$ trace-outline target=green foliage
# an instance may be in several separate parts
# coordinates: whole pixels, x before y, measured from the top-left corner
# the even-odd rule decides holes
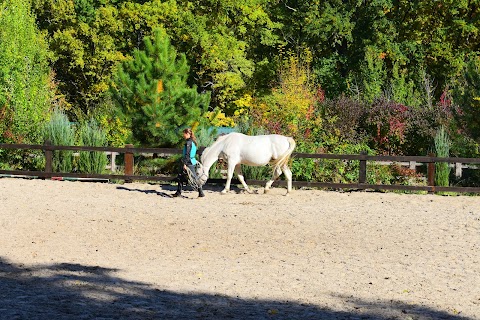
[[[45,126],[43,136],[45,141],[49,140],[52,145],[67,146],[73,146],[75,143],[75,131],[73,126],[64,112],[56,109],[52,114],[49,122]],[[73,166],[73,151],[67,150],[61,150],[59,151],[54,151],[53,154],[52,168],[54,172],[72,172]]]
[[[105,152],[80,151],[79,158],[77,163],[78,171],[82,173],[102,173],[104,172],[108,161]],[[80,126],[78,134],[79,136],[79,144],[83,146],[106,146],[107,140],[105,132],[104,132],[93,119],[84,123]]]
[[[64,98],[70,120],[78,122],[94,117],[106,131],[109,145],[122,146],[126,141],[156,146],[173,146],[180,142],[182,126],[193,126],[201,140],[210,141],[203,115],[209,103],[211,114],[225,115],[217,123],[227,124],[233,115],[242,132],[277,133],[292,135],[308,149],[332,152],[344,145],[366,144],[380,154],[424,155],[431,146],[437,127],[444,125],[451,138],[451,154],[458,156],[479,156],[480,65],[478,57],[480,0],[437,1],[423,0],[324,1],[216,0],[189,1],[185,0],[124,1],[120,0],[32,0],[38,24],[53,53],[51,83],[58,83],[58,96]],[[2,142],[27,141],[25,132],[35,132],[37,113],[29,118],[15,115],[28,114],[29,104],[7,104],[14,96],[21,101],[25,92],[50,92],[46,90],[27,90],[24,83],[10,81],[9,74],[36,74],[17,67],[22,65],[21,57],[35,49],[46,48],[44,43],[32,41],[23,28],[30,21],[18,13],[14,19],[1,14],[0,83],[5,90],[0,93],[0,130]],[[179,99],[179,90],[169,88],[166,78],[154,74],[156,40],[149,47],[143,38],[157,38],[156,28],[163,28],[180,54],[169,66],[180,73],[181,87],[187,90],[198,86],[198,91],[211,93],[211,101],[198,109],[201,103],[195,90]],[[120,101],[125,109],[122,116],[115,114],[106,96],[113,78],[116,86],[113,91],[122,91]],[[296,166],[309,179],[318,175],[318,163],[309,160]],[[378,171],[387,181],[394,170],[378,167]],[[332,167],[325,168],[349,180],[345,173]],[[8,44],[22,38],[23,47]],[[18,154],[15,161],[23,162],[26,156]],[[20,2],[4,0],[2,4]]]
[[[179,50],[186,52],[195,78],[198,79],[198,85],[212,92],[212,105],[233,114],[230,102],[236,99],[246,88],[250,80],[255,79],[249,83],[254,86],[266,86],[265,79],[259,79],[255,77],[255,61],[261,61],[264,66],[271,68],[274,64],[273,59],[264,54],[264,48],[274,49],[282,42],[278,32],[281,25],[272,21],[266,10],[271,1],[261,0],[236,1],[226,0],[204,0],[196,1],[194,5],[191,1],[176,0],[169,3],[171,11],[167,13],[169,24],[174,26],[172,33],[172,40],[176,43]],[[264,68],[258,68],[258,73],[271,71]]]
[[[294,158],[291,165],[294,178],[294,180],[305,181],[331,182],[336,183],[354,183],[358,182],[359,165],[359,161],[345,161],[333,159],[321,159],[299,158]],[[365,151],[369,154],[375,153],[366,144],[352,144],[344,143],[338,145],[332,149],[330,153],[339,154],[360,154],[360,152]],[[309,144],[299,141],[295,152],[304,153],[315,153],[324,150]]]
[[[301,158],[292,158],[291,165],[291,169],[293,177],[293,180],[306,181],[319,181],[315,180],[320,176],[318,171],[319,167],[319,159]],[[302,141],[297,141],[297,145],[295,151],[299,153],[315,153],[314,145],[310,144],[307,144]]]
[[[198,128],[195,133],[195,136],[197,140],[199,148],[200,147],[207,147],[213,144],[217,135],[217,129],[214,127],[208,127],[205,126]]]
[[[52,95],[49,85],[49,73],[48,62],[49,54],[45,41],[36,28],[35,20],[30,11],[30,0],[2,0],[0,4],[0,72],[0,106],[0,142],[15,143],[40,143],[40,128],[49,112]]]
[[[394,101],[405,104],[405,105],[416,108],[421,107],[424,101],[428,97],[422,98],[422,94],[428,95],[430,93],[426,92],[421,92],[418,87],[413,80],[407,78],[407,74],[408,70],[405,68],[401,68],[400,63],[396,62],[392,69],[392,75],[390,81],[390,91],[391,99]],[[427,77],[426,73],[423,77]]]
[[[252,166],[242,165],[242,172],[244,175],[245,179],[258,180],[270,180],[273,174],[272,167],[268,166]],[[283,174],[280,178],[280,179],[283,178]]]
[[[125,57],[121,50],[124,40],[122,33],[122,21],[118,16],[118,10],[110,4],[117,1],[107,0],[102,1],[88,0],[71,1],[67,0],[32,0],[32,4],[40,30],[47,36],[50,50],[54,53],[53,66],[59,90],[64,97],[66,105],[66,112],[73,121],[80,121],[90,118],[92,113],[101,102],[108,90],[111,77],[117,63]]]
[[[106,140],[108,146],[119,147],[124,147],[126,143],[130,140],[131,132],[127,124],[118,113],[114,104],[111,99],[104,99],[99,105],[99,107],[92,114],[92,119],[96,119],[95,120],[106,134]]]
[[[437,132],[434,141],[435,145],[436,157],[449,157],[450,144],[450,140],[446,132],[444,127],[441,127]],[[450,169],[447,162],[440,162],[435,164],[435,185],[440,186],[449,186],[449,179]]]
[[[135,141],[143,145],[169,147],[179,144],[181,140],[181,129],[186,126],[195,128],[206,118],[202,116],[207,110],[210,99],[209,94],[198,94],[196,88],[187,86],[188,66],[184,54],[178,56],[164,30],[158,29],[155,33],[153,40],[148,37],[144,38],[145,50],[135,50],[133,59],[124,62],[119,68],[112,91],[115,100],[125,119],[129,125]]]
[[[466,133],[478,141],[480,141],[480,118],[478,115],[480,111],[480,56],[476,55],[470,58],[461,75],[455,83],[453,90],[453,103],[457,106],[458,110],[456,116],[464,126]]]
[[[134,161],[135,165],[134,172],[135,175],[149,175],[153,176],[161,174],[161,175],[174,176],[178,174],[179,156],[174,155],[166,158],[155,158],[140,156],[135,157]]]
[[[203,0],[194,2],[179,0],[160,1],[84,0],[73,1],[67,0],[32,0],[40,29],[48,34],[51,49],[55,52],[55,68],[61,89],[71,106],[69,113],[72,117],[81,114],[88,116],[98,105],[107,91],[117,63],[121,62],[135,49],[144,49],[142,41],[145,36],[151,36],[156,28],[166,28],[174,44],[180,51],[185,53],[192,68],[188,76],[190,84],[196,84],[204,91],[213,92],[213,107],[227,108],[229,103],[238,96],[238,92],[245,89],[255,70],[254,58],[270,64],[271,60],[263,58],[263,47],[274,47],[279,42],[278,30],[279,24],[273,23],[265,10],[269,1],[259,0],[252,0],[240,2]]]
[[[107,145],[115,147],[123,147],[127,143],[128,139],[131,135],[131,131],[123,121],[118,116],[106,114],[101,116],[99,122],[101,127],[104,128],[106,135]]]
[[[386,71],[384,67],[384,62],[382,57],[382,53],[379,50],[372,47],[367,47],[365,54],[365,60],[364,64],[361,68],[361,74],[363,95],[363,99],[368,103],[372,103],[375,99],[380,97],[384,88],[384,85],[386,81]]]

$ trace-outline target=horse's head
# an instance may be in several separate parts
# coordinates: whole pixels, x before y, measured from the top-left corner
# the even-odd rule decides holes
[[[201,164],[203,163],[198,162],[196,167],[196,171],[197,179],[198,184],[203,186],[206,182],[208,180],[209,172],[205,170],[206,168]]]

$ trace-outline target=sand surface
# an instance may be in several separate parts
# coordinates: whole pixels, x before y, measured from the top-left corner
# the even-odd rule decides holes
[[[248,194],[237,188],[227,195],[220,195],[221,187],[207,186],[206,198],[197,198],[196,192],[186,191],[183,198],[171,198],[174,186],[142,183],[121,184],[0,178],[0,319],[480,319],[480,197],[400,194],[371,192],[343,192],[312,190],[296,190],[288,197],[284,188],[274,188],[268,195],[260,188],[256,194]]]

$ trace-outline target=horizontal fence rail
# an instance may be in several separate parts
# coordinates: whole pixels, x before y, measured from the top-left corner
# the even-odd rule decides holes
[[[173,180],[177,177],[166,175],[147,176],[143,175],[134,175],[134,154],[144,153],[170,155],[181,154],[183,150],[171,148],[145,148],[128,145],[122,147],[64,146],[51,145],[47,141],[44,145],[26,144],[0,144],[0,149],[35,150],[43,150],[45,157],[45,171],[0,170],[0,175],[23,176],[45,178],[105,179],[122,180],[129,182],[134,180],[143,181],[161,181],[165,182]],[[355,189],[426,191],[430,193],[439,192],[453,192],[480,193],[480,187],[443,187],[434,185],[435,163],[445,162],[459,164],[480,164],[480,158],[468,158],[424,156],[374,156],[363,153],[357,155],[347,154],[295,153],[292,153],[292,158],[329,159],[356,161],[360,162],[358,183],[338,183],[322,182],[292,181],[293,185],[299,187],[308,187],[338,189]],[[124,154],[124,174],[93,174],[85,173],[53,172],[52,167],[53,151],[63,151],[61,150],[75,151],[106,152]],[[380,184],[366,184],[367,161],[380,162],[398,162],[421,163],[427,164],[427,186],[386,185]],[[247,184],[262,185],[267,182],[263,180],[247,180]],[[208,179],[207,183],[224,183],[226,179]],[[286,181],[276,180],[273,186],[286,186]],[[205,148],[201,147],[197,153],[201,154]],[[238,184],[238,180],[232,182]]]

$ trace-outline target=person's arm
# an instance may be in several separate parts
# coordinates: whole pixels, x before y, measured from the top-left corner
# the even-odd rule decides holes
[[[186,149],[185,148],[185,153],[182,160],[185,165],[191,165],[191,158],[190,160],[192,149],[192,140],[187,140],[185,145]]]

